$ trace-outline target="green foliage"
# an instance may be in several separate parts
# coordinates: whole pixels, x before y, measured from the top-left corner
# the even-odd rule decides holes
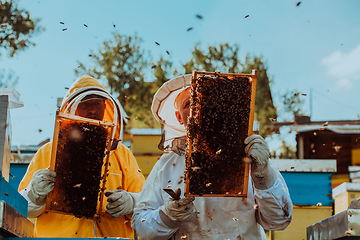
[[[200,49],[200,43],[197,43],[192,53],[192,59],[183,65],[186,74],[192,73],[193,70],[200,71],[207,71],[211,72],[218,71],[222,72],[231,73],[240,72],[242,65],[238,57],[239,47],[237,44],[231,46],[227,43],[218,45],[218,47],[214,46],[209,46],[206,53]]]
[[[290,145],[287,145],[285,141],[282,141],[282,146],[280,147],[281,151],[279,154],[279,159],[295,159],[297,158],[296,153],[296,148]]]
[[[290,91],[288,90],[285,94],[281,95],[281,99],[283,104],[284,109],[283,110],[283,116],[285,116],[290,113],[292,115],[292,119],[284,119],[290,121],[296,118],[296,117],[303,116],[304,114],[301,108],[302,108],[303,104],[304,104],[304,100],[301,98],[300,93],[295,90]]]
[[[173,67],[173,63],[160,57],[157,61],[148,61],[151,58],[150,53],[146,53],[140,46],[142,40],[136,36],[125,36],[117,33],[113,33],[113,40],[109,40],[104,42],[98,53],[92,53],[92,59],[95,66],[86,68],[81,62],[79,68],[75,70],[77,76],[87,74],[96,78],[105,80],[113,93],[120,93],[119,100],[130,118],[127,128],[152,128],[160,126],[151,113],[151,105],[153,96],[161,85],[175,76],[182,74],[188,74],[195,70],[200,71],[218,71],[226,73],[243,73],[247,74],[252,73],[252,69],[256,69],[258,74],[255,107],[255,120],[259,121],[260,128],[259,132],[264,138],[273,134],[275,130],[272,127],[272,123],[270,119],[277,119],[277,111],[274,106],[271,94],[270,87],[271,81],[267,73],[267,67],[261,57],[254,57],[246,56],[244,63],[241,63],[239,56],[239,48],[238,44],[230,45],[228,43],[215,46],[210,46],[205,50],[201,49],[200,43],[196,44],[191,54],[191,59],[183,64],[184,69],[184,73],[182,73]],[[145,73],[156,78],[152,81],[145,81]]]
[[[155,78],[154,82],[157,88],[158,88],[163,85],[163,84],[174,76],[177,76],[177,70],[175,69],[173,69],[173,63],[167,60],[164,60],[161,56],[158,61],[156,61],[152,67],[153,71],[153,76],[154,74]]]
[[[86,68],[84,64],[79,62],[80,66],[74,73],[78,76],[86,74],[98,79],[102,79],[106,81],[111,93],[119,93],[119,101],[130,118],[127,128],[142,127],[155,127],[156,121],[153,117],[150,110],[151,104],[151,100],[158,86],[152,82],[145,82],[144,75],[150,64],[149,59],[149,54],[144,51],[140,46],[142,39],[135,34],[134,36],[126,36],[113,32],[113,39],[105,41],[97,53],[91,53],[94,66]],[[159,70],[159,76],[162,74]]]
[[[9,57],[13,57],[16,52],[24,50],[30,46],[34,46],[34,43],[30,42],[29,38],[44,30],[44,28],[38,25],[40,20],[36,18],[31,20],[29,12],[23,9],[19,9],[15,0],[5,1],[0,0],[0,59],[3,54],[7,52]],[[16,86],[18,79],[14,74],[14,73],[11,69],[7,70],[0,70],[0,87],[3,88]]]
[[[13,0],[5,1],[0,0],[0,57],[4,51],[7,51],[10,57],[13,57],[16,52],[25,49],[30,46],[34,46],[34,43],[30,42],[29,38],[40,32],[44,30],[41,26],[38,25],[40,19],[31,19],[29,12],[23,9],[19,9],[17,5],[17,1]]]
[[[270,135],[274,134],[274,130],[272,126],[272,121],[269,119],[277,119],[277,111],[273,104],[272,95],[270,89],[270,85],[272,81],[269,78],[267,72],[267,67],[264,63],[261,56],[259,57],[254,57],[252,60],[249,55],[247,55],[245,61],[244,67],[242,71],[245,73],[251,73],[252,69],[256,69],[258,77],[257,78],[256,94],[255,103],[255,120],[259,121],[259,127],[260,125],[259,134],[265,138]]]

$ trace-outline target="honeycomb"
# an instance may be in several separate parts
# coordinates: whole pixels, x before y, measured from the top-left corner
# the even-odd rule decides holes
[[[192,79],[191,86],[191,111],[188,119],[187,136],[189,142],[186,154],[186,169],[185,173],[189,194],[196,196],[201,196],[205,194],[235,195],[240,196],[244,188],[245,180],[245,164],[242,159],[246,156],[244,149],[245,149],[244,141],[248,134],[250,112],[251,92],[251,81],[246,77],[240,77],[235,75],[231,77],[216,75],[210,76],[203,75]]]
[[[102,168],[104,161],[105,150],[108,142],[108,129],[100,125],[92,124],[85,122],[65,119],[60,121],[60,124],[57,147],[55,167],[55,171],[57,175],[50,205],[50,210],[62,212],[66,214],[70,214],[76,217],[94,218],[97,210],[97,203],[101,193],[100,184],[103,177]]]

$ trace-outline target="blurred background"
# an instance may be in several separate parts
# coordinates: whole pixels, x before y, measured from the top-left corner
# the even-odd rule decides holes
[[[11,109],[4,126],[5,132],[11,136],[12,164],[10,170],[10,183],[16,188],[35,152],[45,143],[52,140],[56,109],[73,82],[82,75],[89,75],[97,79],[119,100],[127,115],[123,143],[133,151],[145,178],[163,152],[156,148],[160,140],[160,125],[154,118],[150,109],[153,95],[164,82],[175,77],[196,71],[214,71],[250,74],[254,68],[258,72],[255,108],[255,118],[254,131],[266,138],[271,150],[271,157],[287,182],[294,205],[293,222],[284,232],[267,232],[269,239],[299,239],[305,239],[307,226],[344,210],[350,201],[360,196],[360,187],[351,186],[351,193],[346,184],[360,183],[360,106],[359,102],[360,78],[360,0],[277,1],[255,0],[251,1],[239,0],[216,1],[212,0],[155,1],[137,0],[127,1],[117,0],[97,1],[93,0],[61,1],[31,0],[0,0],[0,89],[12,89],[24,107]],[[347,198],[337,202],[338,197]]]

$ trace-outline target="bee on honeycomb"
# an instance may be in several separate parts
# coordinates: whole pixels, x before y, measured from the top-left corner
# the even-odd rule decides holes
[[[246,157],[244,140],[248,135],[251,95],[251,82],[248,77],[235,76],[227,76],[214,74],[214,76],[203,75],[192,79],[191,86],[191,106],[190,115],[188,119],[187,136],[190,143],[186,152],[187,166],[187,175],[189,183],[189,193],[200,196],[204,194],[224,194],[227,192],[234,194],[243,191],[244,181],[245,165],[242,160]]]
[[[108,139],[108,130],[104,127],[100,125],[91,124],[87,122],[81,122],[70,120],[62,120],[60,127],[57,147],[55,171],[57,174],[57,180],[54,188],[54,192],[51,207],[52,210],[64,212],[72,214],[76,217],[82,217],[91,218],[95,216],[100,189],[100,184],[102,177],[102,170],[103,160]],[[54,202],[58,202],[55,206]]]

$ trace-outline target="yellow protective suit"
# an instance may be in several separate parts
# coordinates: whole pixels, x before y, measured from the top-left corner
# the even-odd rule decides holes
[[[109,214],[105,213],[107,201],[104,197],[100,221],[96,221],[83,218],[77,218],[71,215],[60,214],[52,212],[45,211],[37,217],[35,227],[35,236],[40,237],[111,237],[134,238],[134,233],[129,220],[124,216],[117,218],[112,218]],[[126,191],[135,193],[140,192],[145,181],[143,176],[133,155],[130,150],[120,143],[118,143],[117,147],[110,152],[109,163],[109,173],[106,184],[106,191],[111,190],[115,190],[120,188]],[[52,146],[52,142],[49,143],[40,148],[29,165],[26,173],[19,186],[19,192],[28,186],[35,172],[40,169],[44,169],[50,166],[50,159]],[[70,89],[62,104],[61,113],[65,108],[77,93],[85,90],[94,91],[90,86],[94,86],[97,88],[105,89],[94,79],[87,76],[83,76],[76,81]],[[108,122],[113,122],[114,102],[109,100],[106,104],[104,120]],[[115,135],[115,139],[119,139],[121,122],[122,120],[118,117]],[[119,106],[116,106],[117,111],[120,111]],[[81,167],[75,171],[82,171]]]

